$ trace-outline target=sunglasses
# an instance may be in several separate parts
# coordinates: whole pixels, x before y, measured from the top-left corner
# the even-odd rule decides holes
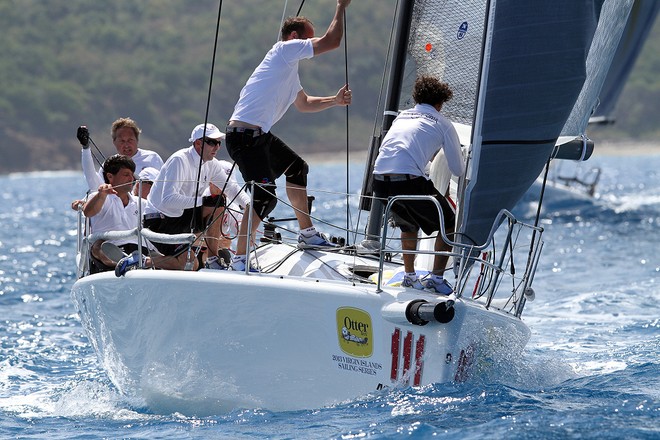
[[[204,138],[204,142],[209,145],[213,146],[217,146],[221,144],[221,140],[219,140],[208,138]]]

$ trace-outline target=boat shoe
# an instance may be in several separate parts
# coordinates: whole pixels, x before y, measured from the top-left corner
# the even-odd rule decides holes
[[[230,269],[234,271],[243,272],[245,272],[246,268],[246,260],[244,259],[233,259],[230,265]],[[260,271],[259,269],[252,264],[250,264],[249,272],[254,273],[259,273]]]
[[[225,264],[224,260],[223,259],[216,256],[211,256],[213,257],[210,257],[205,261],[204,266],[206,269],[221,270],[227,270],[229,266]]]
[[[419,290],[423,290],[426,288],[418,278],[414,278],[414,279],[404,276],[402,283],[401,281],[401,286],[404,287],[413,288]]]
[[[453,291],[453,287],[443,278],[438,278],[430,277],[423,281],[424,289],[428,291],[444,295],[450,295]]]
[[[301,234],[298,235],[298,247],[301,249],[306,249],[329,248],[335,248],[339,246],[330,242],[320,233],[316,232],[315,234],[309,237],[306,237]]]
[[[129,255],[120,259],[115,268],[115,276],[119,277],[123,276],[129,270],[139,266],[140,260],[144,264],[146,257],[142,256],[142,258],[137,250]]]

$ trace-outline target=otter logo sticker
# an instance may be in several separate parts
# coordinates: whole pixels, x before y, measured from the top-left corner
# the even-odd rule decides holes
[[[372,323],[370,315],[366,312],[359,309],[348,307],[338,308],[336,316],[339,345],[342,351],[347,354],[357,357],[368,357],[372,355],[373,349],[373,344]]]

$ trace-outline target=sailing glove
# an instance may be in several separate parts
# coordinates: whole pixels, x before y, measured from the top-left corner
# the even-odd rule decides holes
[[[77,130],[77,138],[79,142],[80,142],[84,150],[85,149],[89,148],[89,132],[86,126],[80,126]]]

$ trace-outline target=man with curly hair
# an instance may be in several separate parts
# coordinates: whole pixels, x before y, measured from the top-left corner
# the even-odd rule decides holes
[[[399,195],[431,195],[440,203],[444,220],[445,231],[448,235],[455,230],[455,214],[449,203],[429,178],[427,170],[431,160],[442,148],[452,175],[461,176],[466,170],[457,133],[451,122],[440,113],[443,104],[451,99],[453,94],[448,85],[431,76],[422,76],[415,81],[413,92],[413,98],[416,104],[412,109],[402,111],[393,122],[382,142],[375,162],[373,187],[375,197],[385,202],[389,198]],[[431,201],[405,200],[394,204],[391,209],[392,219],[401,230],[404,267],[405,273],[402,285],[447,295],[452,293],[453,289],[443,276],[448,260],[447,255],[435,255],[432,273],[422,281],[418,279],[414,266],[415,254],[404,253],[408,250],[416,251],[420,227],[427,236],[440,229],[440,220],[437,209]],[[448,252],[451,248],[438,232],[435,242],[434,250]],[[440,188],[446,194],[447,188]]]

